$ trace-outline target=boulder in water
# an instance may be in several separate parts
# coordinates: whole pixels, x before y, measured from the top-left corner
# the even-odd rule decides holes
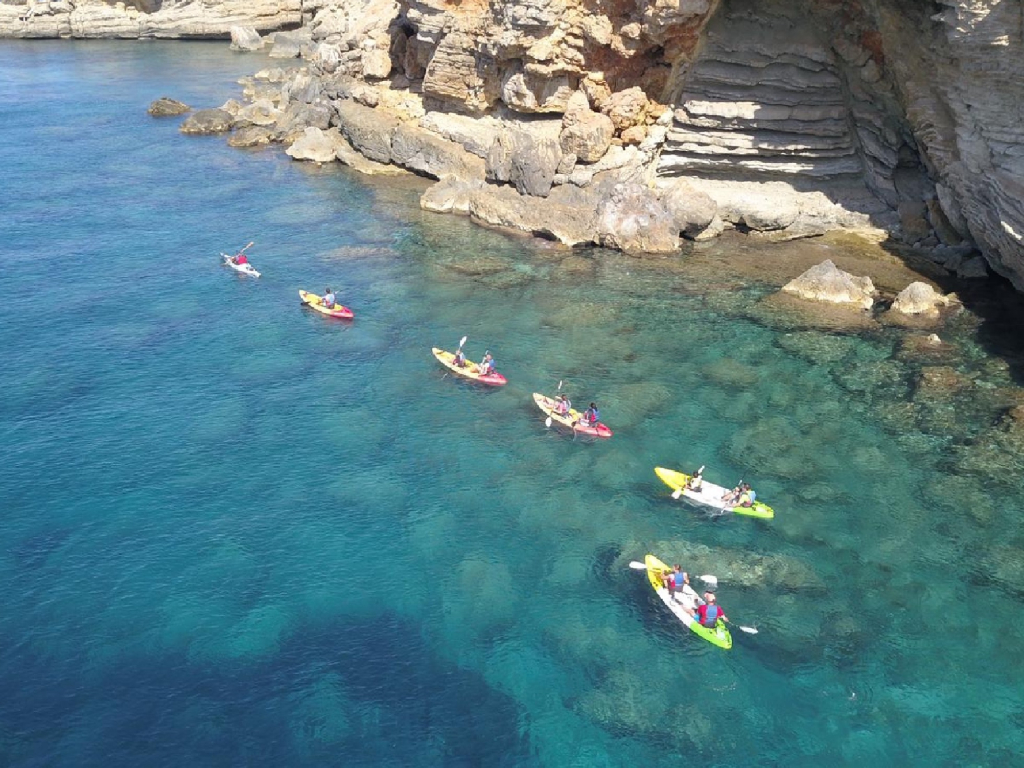
[[[179,130],[184,133],[198,135],[222,133],[229,131],[232,127],[234,117],[228,112],[218,108],[198,110],[187,118],[182,124]]]
[[[310,126],[303,133],[285,152],[295,160],[306,160],[319,163],[332,162],[336,159],[337,148],[341,137],[337,129],[322,130],[316,127]]]
[[[263,46],[265,42],[258,32],[254,27],[249,27],[237,25],[230,28],[231,42],[230,48],[233,50],[246,52],[260,50]]]
[[[954,295],[944,295],[938,292],[930,285],[916,280],[898,294],[891,307],[891,311],[911,315],[920,315],[937,316],[940,307],[946,307],[956,300]]]
[[[808,300],[858,306],[866,310],[872,308],[875,289],[870,278],[854,276],[841,270],[829,259],[809,269],[782,287],[782,291],[794,294]]]
[[[151,103],[147,111],[150,115],[155,117],[176,116],[190,111],[191,107],[184,103],[167,97],[161,97]]]

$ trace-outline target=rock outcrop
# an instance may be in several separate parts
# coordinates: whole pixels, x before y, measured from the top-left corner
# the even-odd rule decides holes
[[[687,0],[679,2],[599,4],[589,0],[456,4],[433,0],[259,0],[253,3],[135,0],[134,4],[32,0],[32,4],[0,4],[0,36],[227,36],[234,26],[275,33],[271,56],[304,60],[307,74],[275,85],[255,83],[246,98],[276,100],[275,139],[290,142],[301,136],[307,113],[322,131],[325,109],[347,142],[373,164],[393,164],[436,178],[453,175],[466,183],[479,210],[505,209],[507,187],[523,198],[515,218],[526,231],[548,231],[546,214],[531,223],[528,212],[542,210],[528,198],[551,198],[561,186],[612,193],[594,208],[595,220],[620,219],[602,235],[614,247],[665,249],[672,236],[645,230],[645,214],[619,216],[623,206],[660,217],[666,189],[680,180],[704,195],[713,218],[701,229],[702,216],[685,217],[684,237],[707,238],[729,228],[790,238],[838,228],[863,228],[931,253],[936,262],[961,276],[986,275],[986,264],[1024,289],[1024,124],[1021,111],[1024,76],[1024,24],[1018,3],[995,0],[946,0],[935,8],[894,0]],[[428,203],[457,210],[449,183]],[[463,151],[481,159],[490,185],[478,186],[479,165],[460,156]],[[352,117],[344,103],[372,110],[372,117]],[[396,126],[403,125],[400,152],[394,156],[391,144]],[[256,45],[249,30],[234,35],[239,46]],[[980,245],[985,262],[971,250]]]
[[[131,2],[105,2],[101,0],[16,0],[0,5],[0,37],[39,38],[230,38],[234,27],[243,27],[265,32],[301,25],[303,18],[302,0],[255,0],[248,2],[233,0],[215,0],[207,1],[135,0]]]
[[[162,97],[152,102],[147,111],[151,115],[155,117],[160,117],[175,116],[183,114],[191,110],[191,107],[184,103],[167,97]]]
[[[785,285],[781,290],[809,300],[854,306],[868,310],[873,306],[875,289],[870,278],[854,276],[840,269],[829,259],[816,265]]]
[[[951,295],[944,295],[936,291],[931,285],[921,282],[913,282],[897,295],[891,307],[891,311],[909,315],[916,315],[937,316],[940,309],[948,306],[956,301],[956,297]]]

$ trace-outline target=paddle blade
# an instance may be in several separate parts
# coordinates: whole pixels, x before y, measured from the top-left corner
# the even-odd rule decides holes
[[[740,625],[739,628],[742,631],[749,634],[758,634],[758,630],[753,627],[744,626]]]
[[[560,391],[563,385],[563,381],[561,380],[560,380],[556,391]]]
[[[709,574],[710,575],[701,575],[699,578],[706,583],[709,587],[717,587],[718,583],[717,577]]]
[[[629,564],[629,568],[637,570],[647,570],[647,566],[643,563],[636,561],[631,561]]]
[[[678,489],[672,492],[671,497],[674,499],[679,499],[682,495],[682,490]]]
[[[550,428],[552,425],[552,419],[550,416],[546,418],[544,423],[547,428]]]

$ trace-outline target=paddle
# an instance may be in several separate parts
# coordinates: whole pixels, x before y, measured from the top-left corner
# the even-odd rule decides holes
[[[552,407],[547,418],[546,417],[545,424],[546,428],[550,428],[553,422],[552,417],[554,411],[554,407]],[[563,383],[561,379],[556,390],[556,394],[561,390]]]
[[[709,574],[697,577],[713,588],[717,587],[718,581],[716,576]],[[636,561],[630,561],[629,568],[637,570],[647,570],[647,566],[643,563]],[[741,625],[735,625],[742,631],[749,634],[758,634],[757,628]]]

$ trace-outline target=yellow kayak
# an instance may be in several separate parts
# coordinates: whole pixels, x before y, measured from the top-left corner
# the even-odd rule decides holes
[[[564,416],[555,412],[556,401],[539,393],[533,393],[533,398],[538,407],[548,415],[554,421],[579,433],[607,438],[611,437],[613,433],[607,426],[600,422],[592,426],[585,426],[579,422],[581,414],[573,408],[569,410],[568,415]]]
[[[349,319],[354,317],[354,312],[350,309],[337,303],[332,309],[324,306],[322,299],[319,295],[302,290],[299,290],[300,299],[304,304],[325,315],[333,317]]]
[[[762,502],[755,500],[749,507],[741,506],[729,506],[723,500],[723,496],[731,490],[704,480],[699,491],[689,488],[688,484],[693,476],[661,467],[656,467],[654,471],[663,482],[675,491],[679,491],[683,496],[698,503],[724,511],[731,511],[735,514],[766,519],[774,518],[774,512],[772,508]]]
[[[457,366],[454,362],[455,354],[438,348],[432,348],[432,353],[439,362],[457,375],[492,386],[501,386],[506,384],[506,377],[496,372],[486,375],[481,375],[479,365],[466,359],[464,367]]]

